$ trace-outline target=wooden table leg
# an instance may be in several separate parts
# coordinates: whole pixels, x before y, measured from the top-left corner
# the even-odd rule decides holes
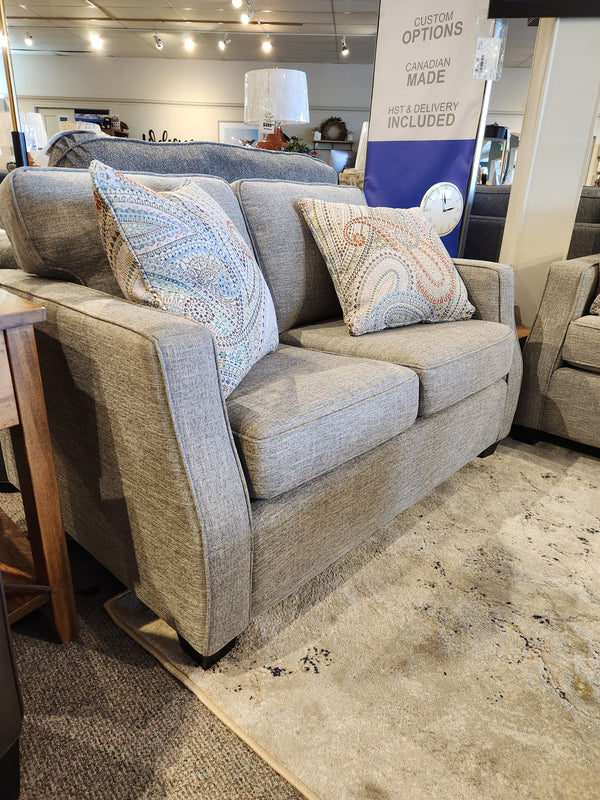
[[[20,425],[10,428],[34,564],[38,583],[47,585],[51,588],[50,602],[58,635],[64,643],[77,635],[78,626],[55,472],[33,326],[24,326],[5,330],[6,341],[20,421]]]

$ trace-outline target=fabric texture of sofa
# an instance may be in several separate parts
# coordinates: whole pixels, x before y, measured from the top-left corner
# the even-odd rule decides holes
[[[477,185],[475,191],[474,198],[468,225],[464,256],[469,258],[484,259],[495,261],[499,258],[511,189],[511,185]],[[571,259],[600,252],[600,188],[584,186],[582,190],[568,252],[567,258]]]
[[[534,431],[541,431],[595,447],[600,447],[600,316],[590,313],[590,307],[600,292],[599,277],[600,254],[557,262],[551,266],[542,298],[534,323],[523,350],[524,369],[522,389],[514,424]]]
[[[258,361],[225,402],[221,392],[213,339],[207,329],[191,320],[125,301],[120,295],[101,244],[89,173],[75,170],[23,168],[0,186],[1,218],[11,240],[20,269],[0,272],[0,286],[46,306],[47,322],[36,331],[65,529],[205,657],[217,654],[258,615],[281,600],[509,432],[521,381],[521,357],[514,324],[514,275],[507,265],[458,259],[456,263],[476,311],[473,319],[392,329],[357,337],[349,337],[326,266],[297,205],[303,197],[367,205],[357,187],[257,178],[229,182],[209,175],[193,177],[226,211],[254,251],[274,300],[280,339],[279,349]],[[177,176],[135,174],[136,180],[159,190],[183,179]]]

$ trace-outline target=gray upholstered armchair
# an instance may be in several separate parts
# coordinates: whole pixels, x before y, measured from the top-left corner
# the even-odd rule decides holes
[[[600,291],[599,280],[600,254],[556,262],[550,268],[543,296],[530,334],[523,350],[524,371],[519,403],[514,422],[518,426],[536,431],[541,431],[600,448],[600,316],[590,313],[591,306]]]

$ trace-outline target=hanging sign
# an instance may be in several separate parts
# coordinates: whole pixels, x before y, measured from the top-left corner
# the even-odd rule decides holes
[[[461,215],[456,216],[456,198],[462,202],[467,190],[486,81],[473,79],[477,44],[477,24],[482,0],[455,0],[447,4],[409,0],[401,3],[396,0],[381,0],[365,176],[365,192],[369,205],[403,208],[424,205],[440,219],[454,212],[454,223],[449,231],[440,229],[445,246],[454,257],[457,253]]]

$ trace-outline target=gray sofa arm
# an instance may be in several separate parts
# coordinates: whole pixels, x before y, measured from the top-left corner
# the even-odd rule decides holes
[[[470,300],[476,309],[474,317],[480,319],[499,322],[512,328],[514,332],[514,346],[512,363],[507,379],[507,395],[504,418],[499,439],[508,435],[512,424],[519,395],[523,370],[521,352],[516,333],[514,313],[514,298],[515,284],[514,271],[510,266],[500,263],[468,259],[454,259],[455,264],[466,286]]]
[[[562,365],[562,348],[570,323],[589,312],[589,308],[599,289],[599,272],[600,254],[556,262],[551,265],[538,311],[523,351],[524,371],[523,384],[515,421],[519,425],[538,430],[543,414],[545,399],[553,372]]]
[[[208,656],[219,650],[248,625],[249,617],[251,563],[250,508],[244,477],[235,449],[220,388],[214,343],[209,331],[194,322],[150,308],[139,306],[78,285],[33,277],[16,270],[0,271],[0,286],[45,306],[48,320],[35,330],[66,529],[201,653]]]
[[[466,286],[470,300],[476,309],[475,318],[500,322],[516,329],[514,317],[514,301],[515,281],[513,268],[507,265],[490,261],[469,259],[453,259],[458,271]]]

